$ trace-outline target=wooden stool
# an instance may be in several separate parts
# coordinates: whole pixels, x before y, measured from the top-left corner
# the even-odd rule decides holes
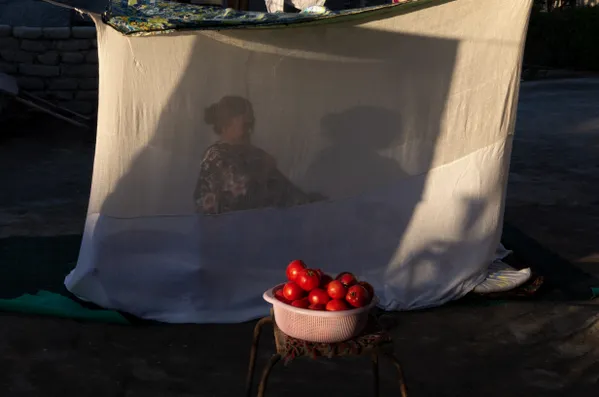
[[[274,321],[274,317],[271,311],[271,316],[260,319],[254,328],[253,341],[250,353],[250,360],[246,383],[246,396],[251,397],[256,356],[262,327],[269,323],[273,325],[276,348],[276,353],[272,355],[269,361],[264,368],[258,388],[258,397],[264,397],[269,376],[272,369],[282,358],[286,363],[296,358],[303,357],[309,357],[315,359],[319,357],[328,358],[347,356],[370,356],[372,361],[372,368],[374,377],[373,388],[373,396],[378,397],[379,393],[379,375],[378,360],[381,355],[389,359],[396,367],[401,396],[407,397],[407,390],[401,366],[393,351],[393,344],[390,335],[381,328],[376,319],[372,317],[364,332],[359,336],[348,341],[337,343],[313,343],[291,337],[280,330]]]

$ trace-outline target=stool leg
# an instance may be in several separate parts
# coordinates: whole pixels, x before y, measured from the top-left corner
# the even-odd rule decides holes
[[[246,396],[250,397],[253,384],[253,379],[256,360],[258,346],[262,328],[266,323],[272,323],[272,317],[265,317],[258,321],[254,329],[252,347],[251,346],[249,366],[246,381]]]
[[[267,365],[264,369],[260,383],[258,389],[258,397],[263,397],[266,390],[267,383],[270,373],[272,369],[278,362],[281,358],[281,355],[275,353],[270,359]]]
[[[399,361],[395,356],[394,354],[390,353],[385,353],[385,356],[393,363],[396,368],[397,372],[401,395],[403,397],[407,397],[407,387],[400,362]]]
[[[379,372],[378,357],[378,353],[373,353],[372,355],[372,359],[373,381],[373,395],[374,397],[378,397],[379,395]]]

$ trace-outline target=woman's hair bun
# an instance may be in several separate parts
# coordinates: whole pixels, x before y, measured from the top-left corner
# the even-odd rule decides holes
[[[225,96],[218,102],[206,108],[204,112],[204,122],[208,125],[212,126],[217,134],[220,134],[222,130],[233,117],[244,115],[251,117],[253,123],[253,110],[250,102],[245,98],[237,96]]]
[[[214,125],[216,124],[217,120],[218,104],[214,104],[205,109],[204,116],[204,120],[206,124],[215,126]]]

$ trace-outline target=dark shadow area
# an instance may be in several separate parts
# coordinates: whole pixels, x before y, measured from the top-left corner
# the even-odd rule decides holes
[[[400,141],[403,137],[401,131],[402,127],[400,116],[392,111],[381,108],[364,106],[353,108],[337,113],[326,115],[321,121],[321,133],[328,143],[326,147],[316,155],[306,172],[304,184],[319,192],[323,192],[333,197],[342,197],[367,192],[406,177],[407,175],[395,160],[384,157],[378,153],[387,148],[404,143]]]
[[[63,27],[70,26],[70,11],[38,0],[3,0],[0,4],[0,25],[39,27]]]
[[[561,69],[596,72],[599,68],[599,58],[594,50],[598,46],[599,7],[579,7],[545,12],[534,8],[530,20],[524,57],[524,63],[532,67],[538,67],[550,69]]]
[[[14,298],[26,293],[34,294],[40,289],[63,294],[67,292],[63,284],[65,276],[74,268],[77,261],[81,239],[81,235],[67,235],[65,236],[24,237],[12,237],[0,239],[0,294],[0,299],[7,299]]]
[[[538,242],[518,229],[506,223],[503,229],[503,240],[505,245],[514,251],[514,256],[519,263],[526,264],[531,267],[544,276],[549,287],[558,289],[565,294],[565,298],[579,300],[593,299],[597,295],[591,290],[599,288],[599,279],[596,277],[587,273],[542,245]]]

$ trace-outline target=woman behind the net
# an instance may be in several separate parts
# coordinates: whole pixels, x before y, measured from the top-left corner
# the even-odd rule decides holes
[[[263,150],[251,144],[251,137],[255,123],[253,108],[247,99],[235,96],[226,96],[205,110],[205,122],[212,127],[219,138],[217,142],[208,148],[204,155],[194,196],[197,211],[206,214],[213,214],[267,207],[283,207],[309,203],[318,198],[305,193],[295,186],[277,169],[275,159]]]

